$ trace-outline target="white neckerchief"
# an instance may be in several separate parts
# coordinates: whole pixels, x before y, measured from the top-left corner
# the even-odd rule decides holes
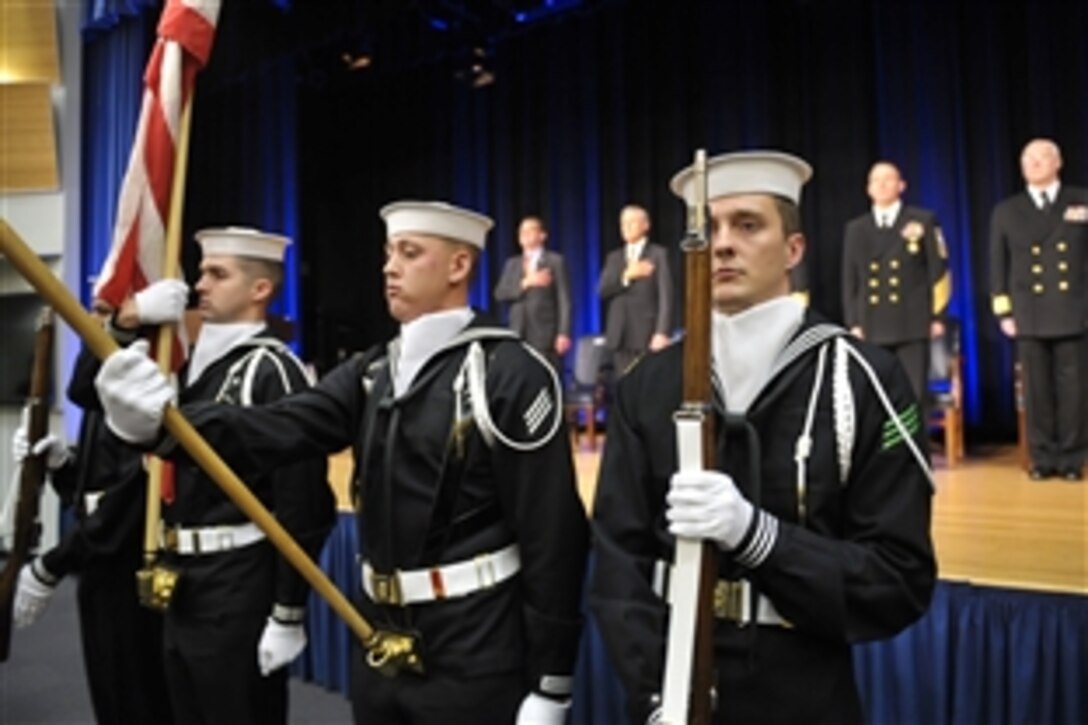
[[[1038,187],[1029,185],[1027,188],[1037,208],[1042,209],[1043,205],[1042,193],[1046,193],[1049,200],[1052,205],[1056,203],[1057,196],[1060,191],[1060,180],[1056,180],[1045,187]]]
[[[197,380],[205,369],[218,360],[237,345],[257,335],[267,325],[263,322],[213,323],[206,322],[201,327],[193,349],[187,372],[186,384],[190,385]]]
[[[394,395],[398,397],[407,391],[416,374],[437,351],[455,337],[471,320],[474,314],[470,308],[463,307],[423,315],[401,326],[401,333],[393,347],[396,351],[396,359],[392,361]]]
[[[872,211],[878,227],[884,227],[882,221],[886,219],[888,228],[892,227],[898,218],[902,204],[900,200],[897,200],[890,205],[882,208],[874,205]]]
[[[644,236],[643,238],[634,243],[626,244],[626,259],[628,263],[640,259],[646,244],[646,239]]]
[[[728,315],[713,311],[712,322],[713,364],[724,389],[726,406],[729,412],[740,414],[745,412],[767,382],[775,360],[800,327],[805,308],[790,295],[776,298],[735,314]]]

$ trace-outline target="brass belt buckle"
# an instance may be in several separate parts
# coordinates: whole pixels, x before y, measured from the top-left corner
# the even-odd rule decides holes
[[[398,575],[395,573],[387,575],[372,572],[370,576],[371,586],[374,600],[379,603],[393,605],[401,605],[403,601]]]
[[[163,548],[169,551],[178,551],[178,531],[176,527],[165,526],[163,530]]]
[[[749,605],[748,601],[749,589],[748,582],[744,580],[731,581],[722,579],[715,584],[713,608],[716,618],[732,621],[743,625],[748,623],[748,613]]]

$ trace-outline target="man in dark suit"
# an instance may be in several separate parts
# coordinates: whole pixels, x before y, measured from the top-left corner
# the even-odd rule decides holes
[[[1004,334],[1016,340],[1025,386],[1028,442],[1032,463],[1029,476],[1037,481],[1057,474],[1069,481],[1081,480],[1084,457],[1084,372],[1088,294],[1085,287],[1088,256],[1088,190],[1063,186],[1058,178],[1062,162],[1059,147],[1049,139],[1034,139],[1025,146],[1021,156],[1021,168],[1027,189],[999,203],[992,213],[990,238],[992,307]]]
[[[523,218],[519,226],[519,243],[524,253],[509,258],[493,294],[498,302],[509,304],[509,326],[534,348],[545,355],[557,372],[562,372],[562,358],[571,346],[570,329],[571,310],[569,280],[564,259],[559,253],[546,249],[547,230],[541,217],[531,215]]]
[[[673,322],[673,281],[666,248],[647,241],[650,224],[649,214],[641,207],[629,204],[621,210],[620,225],[624,246],[609,253],[599,279],[598,295],[609,304],[606,320],[606,343],[612,355],[613,367],[617,375],[624,373],[636,359],[647,351],[660,350],[668,344]]]
[[[846,223],[844,236],[842,285],[844,320],[853,334],[883,347],[897,355],[920,402],[926,400],[929,362],[929,337],[942,335],[944,329],[942,320],[950,297],[950,283],[945,242],[934,213],[918,207],[904,205],[900,199],[907,186],[896,166],[888,161],[879,161],[871,167],[866,189],[872,202],[872,210]]]

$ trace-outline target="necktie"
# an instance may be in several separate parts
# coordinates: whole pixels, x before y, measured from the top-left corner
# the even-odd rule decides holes
[[[1041,210],[1044,212],[1049,212],[1052,207],[1052,203],[1050,198],[1048,194],[1044,191],[1040,193],[1041,203]]]

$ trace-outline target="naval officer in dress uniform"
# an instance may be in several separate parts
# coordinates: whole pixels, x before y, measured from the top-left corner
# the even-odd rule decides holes
[[[593,521],[597,560],[590,601],[612,659],[626,687],[631,723],[646,723],[658,707],[668,622],[668,574],[676,536],[713,541],[720,550],[715,598],[716,723],[851,723],[863,720],[851,659],[851,643],[893,636],[925,613],[935,581],[935,561],[929,535],[932,485],[925,440],[912,387],[892,354],[831,324],[790,296],[789,272],[804,255],[798,201],[811,169],[801,158],[777,152],[754,151],[714,157],[706,163],[711,235],[711,289],[686,293],[712,295],[712,372],[716,470],[678,473],[675,415],[682,403],[683,341],[642,359],[620,381],[610,415]],[[673,178],[672,189],[691,204],[695,189],[690,167]]]
[[[1085,454],[1085,338],[1088,325],[1088,190],[1063,185],[1059,177],[1062,161],[1059,148],[1052,140],[1032,139],[1023,149],[1020,166],[1027,189],[999,203],[993,210],[990,228],[990,281],[993,311],[1005,336],[1015,339],[1025,387],[1028,443],[1031,460],[1030,477],[1037,480],[1057,476],[1073,481],[1082,479]]]
[[[880,161],[873,165],[868,176],[867,191],[872,203],[871,211],[848,222],[845,228],[843,251],[842,286],[844,322],[853,334],[890,350],[898,357],[920,402],[926,403],[931,339],[944,333],[943,319],[950,297],[950,283],[945,242],[934,212],[902,203],[901,196],[907,187],[897,167],[890,162]]]
[[[468,287],[492,221],[483,215],[441,202],[412,202],[391,203],[380,211],[387,227],[384,285],[389,312],[402,325],[396,339],[356,355],[326,375],[315,387],[268,406],[245,410],[207,403],[183,405],[182,411],[234,468],[243,474],[353,446],[360,532],[364,550],[358,606],[375,626],[417,636],[425,671],[402,670],[391,679],[369,667],[358,646],[353,659],[352,702],[359,723],[561,723],[567,714],[581,625],[579,612],[588,533],[584,513],[576,492],[571,449],[563,417],[559,379],[546,360],[509,330],[489,324],[468,306]],[[132,439],[146,441],[158,436],[162,401],[170,399],[158,370],[135,355],[108,358],[97,381],[110,419]],[[165,454],[172,445],[168,439],[158,446]]]

